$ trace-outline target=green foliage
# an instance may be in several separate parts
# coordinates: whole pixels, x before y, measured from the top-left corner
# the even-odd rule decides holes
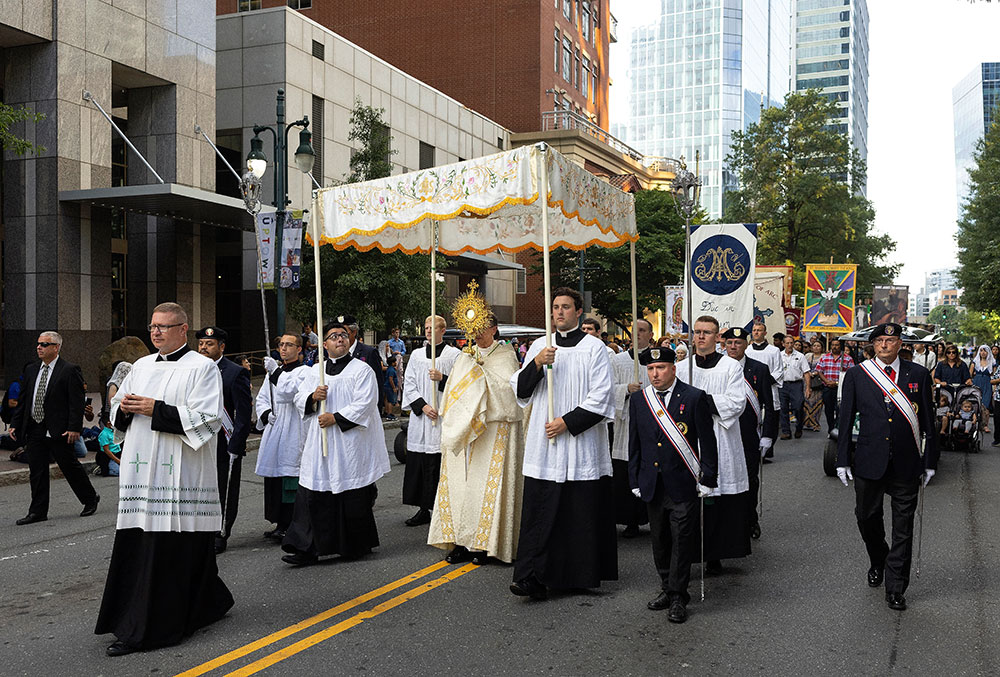
[[[938,332],[948,341],[959,343],[965,343],[965,336],[960,328],[965,319],[966,311],[958,307],[941,305],[934,307],[928,315],[927,322],[938,326]]]
[[[350,119],[351,130],[348,137],[350,141],[359,143],[360,148],[352,152],[350,163],[350,173],[345,182],[350,183],[370,180],[390,176],[392,168],[391,159],[397,152],[391,148],[392,137],[389,129],[383,120],[384,108],[377,109],[362,104],[361,100],[357,98]]]
[[[990,128],[977,145],[974,168],[969,171],[969,192],[967,201],[963,206],[957,232],[958,256],[959,265],[956,270],[957,284],[963,289],[962,303],[969,308],[979,311],[1000,308],[1000,258],[996,256],[1000,242],[1000,111],[997,112]]]
[[[962,318],[960,324],[960,330],[967,342],[972,342],[978,345],[985,344],[992,344],[1000,335],[1000,315],[994,312],[967,311]]]
[[[664,305],[663,285],[679,284],[683,273],[684,245],[684,223],[677,213],[670,193],[663,191],[642,191],[635,194],[636,221],[639,238],[636,247],[637,300],[639,309],[660,310]],[[592,306],[604,317],[626,328],[626,333],[631,333],[631,290],[629,245],[611,249],[593,247],[586,249],[585,264],[588,269],[584,275],[585,288],[592,292]],[[551,253],[552,287],[566,286],[577,290],[579,283],[578,269],[579,253],[559,248]],[[693,223],[700,223],[705,214],[701,214]]]
[[[339,314],[353,314],[363,328],[384,332],[395,326],[401,327],[405,333],[422,333],[422,324],[430,309],[430,256],[398,253],[384,254],[376,250],[364,252],[353,249],[338,251],[326,244],[320,248],[320,261],[323,286],[323,312],[325,320]],[[391,174],[390,151],[391,137],[382,119],[383,109],[375,109],[357,102],[351,117],[352,126],[349,139],[362,142],[362,148],[352,154],[350,182],[387,177]],[[307,244],[303,249],[301,273],[301,288],[292,294],[289,304],[289,315],[301,322],[315,320],[314,249]],[[438,284],[438,314],[445,314],[444,285]],[[439,256],[439,269],[443,267]]]
[[[9,150],[21,156],[29,152],[38,155],[45,151],[45,147],[36,145],[14,134],[10,128],[22,122],[29,123],[38,123],[45,119],[45,114],[34,112],[22,107],[16,108],[0,101],[0,146],[5,150]]]
[[[806,263],[847,262],[858,264],[858,290],[865,290],[876,284],[891,282],[900,267],[885,260],[895,250],[895,241],[873,229],[874,209],[860,191],[866,180],[866,165],[856,149],[852,149],[846,136],[827,127],[838,107],[815,90],[788,93],[781,108],[771,107],[762,111],[760,121],[732,134],[731,152],[727,157],[728,166],[739,178],[740,189],[726,193],[725,221],[730,222],[760,222],[757,262],[761,264],[795,264],[795,289],[802,289]]]

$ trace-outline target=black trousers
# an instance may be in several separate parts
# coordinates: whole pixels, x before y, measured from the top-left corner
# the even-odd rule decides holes
[[[749,523],[751,526],[759,524],[759,516],[757,511],[757,507],[759,500],[760,484],[760,469],[762,461],[760,456],[759,449],[745,453],[749,486],[749,498],[747,502],[747,506],[749,518]]]
[[[26,430],[26,447],[29,465],[29,477],[31,492],[31,500],[29,512],[41,516],[47,516],[50,499],[50,487],[49,464],[54,459],[78,499],[84,506],[97,500],[97,494],[93,487],[85,470],[76,457],[72,445],[67,444],[64,437],[53,438],[45,436],[45,430],[43,426],[31,423]]]
[[[237,517],[239,505],[239,495],[241,476],[241,469],[243,456],[232,456],[226,451],[217,451],[217,462],[218,484],[221,508],[223,515],[223,523],[219,533],[228,539]]]
[[[839,408],[837,398],[837,386],[823,388],[822,393],[822,398],[828,429],[828,433],[832,432],[832,429],[838,425],[839,417]]]
[[[1000,404],[995,399],[992,406],[993,410],[993,444],[1000,444]]]
[[[899,479],[895,477],[891,466],[883,478],[876,480],[855,477],[856,505],[856,515],[858,526],[869,556],[871,567],[878,569],[884,568],[886,593],[903,593],[907,588],[910,576],[914,519],[918,501],[920,479]],[[886,542],[883,512],[884,497],[887,493],[891,501],[891,546]]]
[[[647,505],[652,541],[653,558],[661,581],[661,588],[672,597],[679,597],[686,604],[691,600],[687,590],[690,581],[692,560],[696,559],[697,533],[699,517],[699,502],[695,500],[682,502],[674,502],[667,493],[661,479],[659,479],[652,499]]]

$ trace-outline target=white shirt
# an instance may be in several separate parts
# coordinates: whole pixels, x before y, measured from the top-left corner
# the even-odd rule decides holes
[[[879,358],[875,358],[875,362],[878,367],[884,371],[885,371],[886,367],[891,367],[893,371],[893,375],[891,378],[895,383],[898,379],[900,364],[900,360],[898,355],[892,363],[885,363]]]
[[[784,383],[794,382],[803,380],[805,374],[812,370],[805,356],[793,349],[791,353],[784,351],[781,353],[783,380]]]

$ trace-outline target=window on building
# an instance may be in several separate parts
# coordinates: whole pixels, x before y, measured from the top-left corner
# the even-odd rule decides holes
[[[563,5],[562,9],[564,17],[568,20],[571,20],[572,16],[572,0],[563,0]]]
[[[561,40],[559,28],[554,29],[554,64],[555,72],[559,74],[560,68],[560,56]]]
[[[238,12],[245,12],[259,10],[262,8],[262,0],[238,0]]]
[[[580,68],[581,64],[580,54],[579,50],[575,50],[575,58],[573,70],[573,86],[579,89]]]
[[[287,4],[289,8],[297,10],[308,9],[312,8],[312,0],[288,0]]]
[[[580,17],[581,19],[581,29],[584,40],[588,42],[591,40],[591,18],[590,3],[585,0],[582,4],[582,8]]]
[[[310,125],[312,134],[312,144],[315,155],[312,174],[321,187],[324,183],[323,141],[324,135],[324,108],[325,101],[322,97],[312,96],[312,116],[310,121]]]
[[[599,69],[598,64],[594,61],[591,74],[591,81],[592,99],[595,104],[598,100],[598,95]]]
[[[435,167],[435,147],[424,142],[419,142],[419,169],[426,169]]]
[[[570,40],[564,37],[563,42],[563,61],[562,68],[563,66],[562,76],[567,82],[571,81],[572,57],[572,46]]]
[[[590,62],[587,57],[583,57],[582,61],[581,86],[581,92],[585,100],[589,100],[589,88],[590,66]]]
[[[527,294],[526,270],[522,269],[516,270],[516,294]]]
[[[312,55],[316,58],[322,61],[325,60],[325,47],[323,43],[312,39]]]

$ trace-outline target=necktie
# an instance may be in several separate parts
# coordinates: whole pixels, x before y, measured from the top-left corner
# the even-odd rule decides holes
[[[42,369],[37,390],[33,404],[32,417],[37,423],[41,423],[44,418],[44,402],[48,376],[50,367],[47,364],[42,366]]]
[[[888,377],[891,381],[895,382],[895,372],[891,366],[886,366],[884,371]]]
[[[666,397],[669,391],[657,391],[657,395],[661,402],[665,405],[666,405]]]

